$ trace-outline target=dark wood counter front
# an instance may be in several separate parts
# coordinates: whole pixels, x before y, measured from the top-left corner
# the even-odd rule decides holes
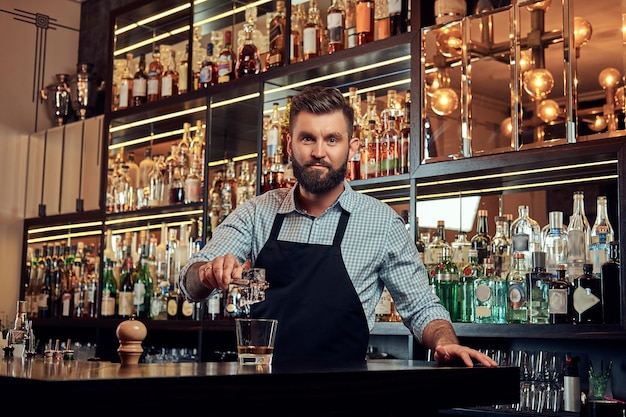
[[[438,414],[436,410],[445,408],[516,403],[519,398],[519,372],[517,367],[484,368],[444,367],[430,362],[398,360],[372,360],[356,365],[275,365],[270,367],[240,366],[236,362],[144,364],[126,368],[117,363],[11,358],[4,358],[0,372],[0,390],[5,398],[16,404],[65,405],[75,410],[114,412],[118,416],[155,412],[159,415],[175,412],[179,415],[201,412],[209,417],[224,413],[231,415],[266,416],[425,416]]]

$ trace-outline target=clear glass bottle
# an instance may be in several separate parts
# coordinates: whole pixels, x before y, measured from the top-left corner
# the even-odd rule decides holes
[[[266,57],[266,69],[284,66],[286,61],[285,54],[285,38],[287,34],[286,26],[285,5],[284,0],[276,0],[276,12],[270,21],[269,30],[269,45],[270,47]]]
[[[574,322],[580,324],[602,324],[603,320],[602,287],[602,282],[600,278],[593,274],[593,264],[586,262],[583,266],[583,273],[574,279],[574,285],[573,301],[574,315]]]
[[[566,280],[566,265],[561,264],[557,266],[556,275],[551,281],[549,291],[549,308],[550,324],[569,324],[573,323],[574,316],[573,305],[573,294],[574,288],[572,284]]]
[[[476,226],[476,234],[474,234],[470,240],[472,247],[478,251],[479,262],[483,263],[485,259],[491,255],[491,242],[492,238],[488,234],[488,211],[484,209],[480,209],[477,213]]]
[[[472,323],[474,322],[475,304],[474,281],[482,276],[484,273],[483,267],[478,262],[478,252],[474,249],[469,249],[469,261],[461,270],[459,277],[459,322]]]
[[[245,37],[244,42],[240,49],[239,49],[237,61],[235,67],[235,77],[239,79],[251,75],[258,74],[261,69],[261,62],[258,49],[254,42],[253,37],[256,24],[252,19],[248,19],[244,24],[244,31]]]
[[[532,253],[541,249],[541,228],[536,220],[530,217],[529,212],[529,207],[526,205],[520,205],[518,208],[518,216],[511,224],[511,236],[512,250],[513,254],[520,252],[524,254],[526,264],[526,269],[532,269]]]
[[[453,322],[459,321],[459,272],[456,264],[452,261],[451,254],[451,249],[448,245],[441,248],[440,256],[440,261],[436,264],[434,269],[433,284],[435,290],[435,294],[439,297],[441,303],[448,311]]]
[[[506,323],[507,297],[507,285],[506,280],[494,274],[493,263],[492,259],[487,257],[483,265],[484,271],[484,275],[474,280],[475,306],[475,323],[494,323],[499,324]]]
[[[395,309],[394,302],[391,295],[386,287],[384,286],[382,294],[375,308],[375,322],[395,322]]]
[[[361,174],[361,138],[362,134],[361,119],[362,118],[361,111],[361,97],[356,87],[349,87],[349,105],[353,108],[354,112],[353,133],[353,137],[358,138],[360,142],[359,151],[348,161],[348,173],[347,178],[350,180],[355,180],[362,179]]]
[[[523,253],[518,252],[514,256],[512,267],[506,277],[507,285],[507,307],[506,318],[507,323],[527,323],[529,314],[528,310],[527,301],[528,297],[527,292],[527,288],[526,275],[529,271],[525,269],[526,265]]]
[[[175,60],[176,52],[173,50],[169,50],[169,46],[164,50],[167,52],[166,57],[167,57],[166,62],[164,66],[164,71],[162,75],[161,82],[161,97],[163,98],[175,96],[179,94],[179,84],[180,76],[176,68],[176,58]]]
[[[163,66],[161,62],[160,55],[160,50],[158,46],[153,50],[152,61],[148,64],[147,81],[147,101],[150,102],[159,100],[161,97],[161,82],[163,71]]]
[[[511,242],[508,236],[508,228],[505,216],[495,216],[494,220],[495,222],[495,233],[491,240],[491,255],[494,261],[494,273],[502,277],[507,277],[511,268],[512,261]]]
[[[533,270],[525,276],[529,287],[528,291],[529,323],[536,324],[549,324],[549,290],[553,276],[546,272],[545,265],[546,252],[538,251],[533,251],[532,256]]]
[[[232,30],[224,30],[224,45],[220,52],[217,60],[218,70],[218,83],[224,83],[235,79],[235,75],[234,71],[235,65],[235,57],[232,48]]]
[[[165,180],[162,174],[160,167],[164,162],[162,154],[161,156],[158,155],[153,158],[154,163],[153,168],[150,172],[149,180],[148,205],[150,207],[157,207],[163,205],[165,196]]]
[[[133,53],[126,53],[126,65],[123,71],[120,83],[119,90],[118,109],[120,110],[125,109],[133,105],[133,76],[132,65]]]
[[[620,312],[622,302],[619,289],[621,280],[619,250],[620,246],[618,241],[612,241],[609,245],[609,259],[601,267],[602,292],[603,320],[604,324],[619,324],[621,315]]]
[[[196,203],[201,202],[202,194],[202,180],[198,173],[197,162],[193,162],[189,173],[185,179],[185,190],[184,194],[185,198],[185,203]]]
[[[607,199],[606,196],[597,196],[596,218],[590,232],[590,240],[589,253],[590,257],[589,262],[593,264],[593,273],[600,276],[601,274],[602,265],[609,260],[610,243],[614,241],[614,231],[608,217]]]
[[[147,102],[147,75],[145,71],[146,66],[145,55],[141,53],[138,69],[135,73],[133,79],[133,84],[132,88],[133,92],[133,106],[139,106]]]
[[[459,268],[463,268],[469,261],[469,252],[472,248],[472,244],[467,238],[467,233],[460,229],[456,236],[454,241],[450,243],[452,250],[452,258]],[[480,262],[479,265],[483,265]]]
[[[152,318],[152,312],[150,307],[151,297],[154,291],[153,284],[153,280],[149,270],[147,249],[144,245],[140,259],[140,266],[138,269],[133,291],[133,308],[136,318],[143,318],[145,319]]]
[[[567,259],[568,271],[568,275],[571,280],[583,274],[583,266],[589,259],[588,255],[591,233],[591,229],[585,213],[584,198],[584,194],[581,190],[573,193],[573,212],[568,225],[568,255]]]
[[[302,53],[303,43],[302,35],[306,19],[306,15],[304,11],[305,3],[292,4],[291,26],[290,37],[290,63],[303,62],[303,51]]]
[[[549,212],[549,227],[544,239],[542,251],[546,253],[546,272],[556,278],[558,266],[562,264],[567,264],[568,250],[568,237],[566,229],[563,226],[563,213],[560,211]]]
[[[433,234],[433,238],[426,246],[424,254],[424,263],[427,270],[431,271],[431,276],[433,275],[432,272],[437,264],[438,263],[439,255],[442,254],[444,248],[451,248],[450,244],[446,241],[445,234],[445,220],[438,220],[437,225],[437,231]]]
[[[189,68],[188,61],[189,49],[189,45],[185,43],[185,50],[181,52],[182,55],[178,62],[179,62],[178,68],[176,70],[179,76],[178,81],[178,94],[185,94],[188,92],[189,78],[189,73],[188,75]],[[175,53],[175,51],[172,52]]]
[[[344,49],[345,43],[345,10],[343,0],[333,0],[327,10],[327,27],[329,35],[328,49],[328,53],[331,54]]]
[[[320,15],[317,0],[309,0],[309,8],[306,22],[303,28],[303,60],[308,60],[321,55],[321,44],[320,44],[322,33],[322,26],[320,20]]]
[[[394,115],[389,113],[385,113],[381,118],[383,122],[383,131],[378,142],[379,148],[378,155],[380,156],[379,160],[380,168],[380,176],[392,176],[397,174],[397,147],[399,136],[396,126],[396,120]]]

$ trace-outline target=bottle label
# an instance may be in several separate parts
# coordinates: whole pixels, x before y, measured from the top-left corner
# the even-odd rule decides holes
[[[173,78],[170,76],[164,76],[162,79],[161,92],[161,96],[164,97],[169,97],[173,95]]]
[[[305,55],[312,55],[317,54],[317,29],[314,27],[307,27],[303,29],[303,51]]]
[[[388,0],[388,8],[389,14],[390,16],[398,14],[400,14],[402,9],[401,4],[401,0]]]
[[[119,108],[125,108],[129,107],[129,101],[130,103],[129,94],[129,84],[127,80],[122,80],[121,84],[120,85],[118,104]]]
[[[568,301],[567,298],[567,289],[549,289],[549,314],[567,314]]]
[[[106,317],[114,316],[115,312],[115,298],[111,297],[109,291],[106,291],[106,293],[103,292],[103,295],[101,301],[101,316]]]
[[[508,289],[508,299],[510,307],[514,309],[519,309],[523,305],[526,300],[526,293],[524,285],[520,283],[510,283]]]
[[[600,298],[591,292],[591,289],[578,286],[573,294],[573,307],[577,313],[581,314],[588,310],[600,302]]]
[[[529,250],[530,235],[526,234],[516,234],[512,236],[512,247],[513,251],[518,252],[525,252]]]
[[[119,292],[119,300],[118,305],[119,315],[124,317],[125,316],[130,316],[133,312],[133,292]]]
[[[139,282],[134,284],[134,292],[133,290],[134,297],[134,305],[138,306],[143,309],[144,308],[146,290],[145,285],[143,282]]]
[[[137,97],[146,97],[147,85],[146,79],[141,78],[143,79],[134,79],[133,82],[133,95]]]
[[[172,298],[168,300],[167,305],[167,314],[170,316],[174,317],[177,315],[178,305],[178,300],[174,298]]]
[[[150,95],[158,95],[159,93],[159,81],[158,79],[150,78],[147,82],[147,94]]]
[[[356,9],[356,33],[370,33],[373,29],[371,26],[371,19],[373,12],[372,2],[362,2],[357,4]]]
[[[188,318],[193,316],[194,308],[194,304],[186,300],[184,300],[182,304],[181,311],[183,316]]]
[[[480,303],[484,303],[488,302],[491,298],[492,292],[490,287],[486,284],[479,283],[476,287],[475,290],[475,294],[476,298]],[[491,315],[490,312],[489,315]]]
[[[328,38],[329,43],[338,43],[343,45],[344,42],[343,37],[344,30],[342,24],[342,15],[339,11],[334,13],[329,13],[327,16],[327,25],[329,40]]]

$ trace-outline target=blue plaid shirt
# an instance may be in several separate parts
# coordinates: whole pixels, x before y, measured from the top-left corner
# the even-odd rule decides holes
[[[414,243],[406,230],[403,219],[388,205],[374,198],[354,191],[346,181],[345,190],[334,204],[320,217],[312,217],[295,207],[295,187],[272,190],[240,205],[213,231],[213,236],[202,249],[191,257],[180,273],[180,289],[187,295],[184,276],[190,265],[196,262],[206,262],[230,252],[242,263],[248,258],[253,263],[269,237],[276,213],[285,213],[286,217],[278,238],[285,241],[326,245],[331,245],[335,234],[342,208],[351,214],[341,246],[345,266],[360,299],[371,331],[375,321],[375,308],[385,285],[390,292],[404,323],[421,343],[424,327],[434,319],[450,320],[449,314],[429,288],[427,273]],[[332,298],[332,288],[328,288],[328,296]]]

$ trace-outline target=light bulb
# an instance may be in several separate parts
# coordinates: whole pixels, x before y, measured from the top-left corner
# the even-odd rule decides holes
[[[525,6],[527,10],[532,12],[533,11],[540,10],[547,11],[551,4],[551,0],[544,0],[542,1],[538,1],[529,5]]]
[[[621,75],[619,71],[615,68],[609,67],[601,71],[598,78],[599,82],[603,89],[610,88],[617,86],[619,82]]]
[[[457,95],[455,91],[450,88],[440,88],[433,93],[431,104],[431,108],[437,115],[441,116],[445,116],[451,114],[458,106],[459,100]]]
[[[424,79],[424,89],[428,96],[432,97],[433,93],[441,87],[439,79],[437,72],[426,73]]]
[[[554,79],[549,71],[545,69],[534,69],[527,71],[524,75],[524,89],[532,98],[536,100],[545,98],[551,92],[554,85]]]
[[[548,100],[544,100],[539,104],[538,109],[538,115],[545,123],[549,123],[555,120],[558,116],[560,112],[560,108],[557,102],[553,100],[549,99]]]
[[[576,49],[583,45],[587,43],[591,37],[592,33],[592,27],[590,23],[586,20],[580,17],[574,17],[574,30],[573,34],[574,38],[574,45]]]
[[[507,117],[501,122],[500,126],[500,130],[502,134],[506,137],[510,139],[512,137],[512,133],[513,129],[511,117]]]
[[[593,123],[589,123],[588,126],[592,131],[596,132],[600,132],[606,128],[607,124],[605,118],[601,115],[596,115]]]
[[[455,25],[451,27],[446,27],[440,30],[437,36],[436,41],[437,47],[441,54],[447,57],[456,57],[461,55],[462,45],[463,47],[462,35],[459,29],[458,30],[458,25]]]
[[[615,106],[620,109],[624,108],[625,104],[626,104],[625,99],[625,95],[624,88],[623,86],[616,89],[614,100],[615,98]]]

